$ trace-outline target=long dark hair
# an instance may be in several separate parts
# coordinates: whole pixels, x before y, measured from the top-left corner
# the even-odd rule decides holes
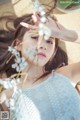
[[[1,44],[0,49],[0,73],[2,72],[6,72],[7,76],[11,76],[13,74],[17,73],[16,70],[15,70],[11,68],[11,64],[14,63],[14,57],[10,57],[12,56],[10,52],[9,53],[7,49],[9,45],[15,46],[16,45],[16,41],[18,38],[21,42],[22,40],[22,38],[25,33],[27,30],[27,28],[21,26],[20,23],[22,21],[23,21],[32,25],[34,25],[34,23],[32,19],[32,14],[28,14],[26,15],[25,15],[21,17],[13,19],[13,21],[10,19],[11,22],[13,22],[13,28],[15,29],[11,29],[8,25],[7,29],[8,27],[8,31],[2,30],[4,31],[0,31],[0,46]],[[66,52],[63,51],[58,45],[58,39],[54,40],[56,41],[56,53],[52,60],[48,62],[45,66],[45,70],[49,72],[53,71],[51,70],[58,68],[56,67],[60,67],[63,66],[63,62],[66,66],[68,63],[68,58]],[[7,62],[8,61],[10,62]]]
[[[8,49],[7,51],[9,45],[15,46],[16,42],[16,38],[18,38],[20,41],[22,38],[22,37],[24,34],[26,30],[25,28],[23,29],[21,25],[20,27],[20,22],[23,21],[29,23],[33,25],[34,24],[31,15],[32,17],[32,14],[28,14],[21,17],[19,17],[17,18],[16,16],[8,15],[0,17],[0,23],[5,22],[5,24],[6,30],[2,30],[1,28],[0,33],[0,46],[1,44],[0,49],[0,73],[2,73],[6,72],[7,76],[11,76],[11,75],[16,73],[16,71],[15,70],[11,68],[11,64],[14,63],[14,57],[11,57],[11,55],[8,51]],[[48,7],[46,15],[48,15],[55,9],[57,4],[57,0],[54,0],[54,5],[51,7],[52,6],[48,5],[52,3],[47,3],[49,4],[45,6],[49,6]],[[57,20],[54,15],[52,17],[55,21]],[[66,54],[67,53],[63,52],[63,50],[60,50],[64,53],[62,54]],[[69,59],[65,58],[66,59],[66,63],[64,64],[67,64],[67,60]],[[56,44],[58,45],[58,39]],[[58,50],[56,51],[59,51],[59,47]],[[55,67],[57,67],[56,65]],[[12,24],[9,24],[10,23]]]

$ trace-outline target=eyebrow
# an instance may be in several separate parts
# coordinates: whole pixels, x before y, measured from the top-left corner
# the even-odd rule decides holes
[[[38,33],[38,29],[34,29],[36,30],[30,30],[30,32],[34,34],[34,33]]]
[[[50,37],[52,39],[56,39],[54,37]]]
[[[51,40],[55,40],[55,38],[53,37],[48,38]]]
[[[40,35],[36,34],[31,34],[31,37],[38,37]]]

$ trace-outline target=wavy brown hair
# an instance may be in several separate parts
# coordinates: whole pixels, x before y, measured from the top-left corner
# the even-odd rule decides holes
[[[23,36],[28,29],[20,25],[21,20],[22,21],[28,23],[32,25],[34,25],[34,23],[32,19],[32,14],[28,14],[26,15],[25,15],[21,17],[13,19],[13,22],[10,18],[10,22],[14,23],[13,24],[13,28],[15,29],[12,29],[8,26],[7,25],[8,31],[2,30],[4,31],[0,31],[0,72],[6,72],[7,76],[11,76],[11,75],[16,73],[16,71],[15,70],[11,68],[11,64],[14,63],[14,57],[15,56],[11,57],[12,56],[10,52],[9,53],[7,49],[9,45],[15,46],[16,44],[17,39],[21,41],[22,41]],[[45,70],[49,72],[50,72],[54,69],[55,69],[60,66],[60,67],[63,66],[63,62],[66,66],[68,63],[68,59],[67,55],[58,45],[58,39],[56,38],[55,42],[56,42],[55,46],[56,48],[56,52],[55,56],[52,57],[54,58],[45,65]],[[7,17],[6,19],[8,19]]]

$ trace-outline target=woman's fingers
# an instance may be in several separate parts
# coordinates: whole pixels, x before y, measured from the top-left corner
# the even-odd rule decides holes
[[[37,28],[37,26],[35,26],[28,24],[24,22],[22,22],[19,24],[23,26],[24,27],[25,27],[29,29],[32,29],[33,30]]]
[[[33,21],[35,24],[40,22],[40,18],[37,14],[33,13],[32,17]]]
[[[52,37],[57,38],[63,39],[64,35],[65,36],[66,28],[54,20],[50,18],[49,18],[45,24],[43,25],[46,26],[50,29],[52,34],[51,35]],[[33,15],[32,17],[35,24],[36,25],[31,25],[27,23],[23,22],[20,23],[21,26],[22,24],[22,26],[32,30],[38,30],[39,29],[38,26],[40,22],[40,18],[34,14]],[[34,32],[34,34],[35,34],[35,33]],[[65,38],[65,39],[66,39],[67,38]]]
[[[68,30],[62,25],[56,21],[50,18],[49,18],[47,22],[44,24],[49,28],[50,28],[52,34],[51,35],[52,37],[66,40],[66,33]]]
[[[38,21],[37,17],[35,17],[37,16],[33,14],[32,17],[34,23],[37,23]]]
[[[34,23],[37,25],[40,23],[40,17],[35,13],[33,13],[32,18]]]

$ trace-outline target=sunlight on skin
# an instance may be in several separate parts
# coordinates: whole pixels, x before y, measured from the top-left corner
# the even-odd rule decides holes
[[[44,38],[43,39],[43,35],[41,36],[39,36],[38,41],[38,46],[36,47],[39,47],[41,43]]]

